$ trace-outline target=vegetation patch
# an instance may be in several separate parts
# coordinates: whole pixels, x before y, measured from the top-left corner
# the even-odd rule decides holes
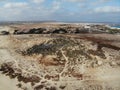
[[[1,65],[0,70],[2,73],[2,74],[6,74],[5,75],[10,77],[11,79],[16,78],[19,80],[17,81],[23,81],[25,83],[31,82],[31,84],[33,83],[37,83],[41,80],[40,79],[38,76],[34,75],[32,75],[28,77],[26,77],[22,75],[22,72],[19,68],[19,72],[16,72],[14,68],[9,64],[11,63],[5,63]],[[18,70],[18,69],[17,68],[17,70]]]

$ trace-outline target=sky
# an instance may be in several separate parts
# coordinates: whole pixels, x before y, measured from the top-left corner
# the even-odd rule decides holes
[[[0,21],[58,21],[75,22],[120,22],[120,0],[0,0]]]

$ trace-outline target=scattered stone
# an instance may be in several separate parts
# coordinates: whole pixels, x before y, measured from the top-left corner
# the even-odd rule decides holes
[[[17,87],[20,88],[22,87],[22,84],[20,83],[15,86],[19,86]]]
[[[98,65],[102,65],[103,62],[100,60],[98,60],[97,63]]]
[[[39,85],[35,87],[34,90],[41,90],[43,87],[44,89],[44,85]]]
[[[59,89],[60,88],[61,89],[65,89],[66,85],[60,85]]]
[[[112,66],[116,66],[117,64],[113,61],[111,61],[110,64]]]
[[[51,90],[56,90],[58,89],[54,86],[52,86],[48,89]]]

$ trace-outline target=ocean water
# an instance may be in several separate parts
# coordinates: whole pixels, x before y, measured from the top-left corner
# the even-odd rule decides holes
[[[120,28],[120,25],[115,25],[117,26],[113,26],[111,27]]]
[[[116,25],[109,25],[113,28],[120,28],[120,24]]]

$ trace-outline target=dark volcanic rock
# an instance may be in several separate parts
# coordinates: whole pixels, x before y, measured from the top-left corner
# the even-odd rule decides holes
[[[46,28],[31,28],[33,29],[25,30],[15,30],[13,34],[64,34],[68,33],[72,34],[76,33],[74,34],[80,33],[84,33],[82,34],[87,33],[93,32],[93,30],[88,29],[84,28],[53,28],[52,30],[50,29],[47,30]],[[96,32],[94,31],[94,33],[98,32],[96,33],[100,33],[100,31],[96,30]]]
[[[13,34],[26,34],[24,31],[16,30],[15,29]]]
[[[61,34],[68,33],[66,29],[60,28],[55,30],[51,33],[56,33]]]
[[[85,29],[85,28],[82,29],[76,28],[75,33],[89,33],[89,29]]]
[[[44,85],[39,85],[35,87],[34,90],[40,90],[44,88]]]
[[[34,28],[33,29],[25,30],[15,30],[13,34],[41,34],[47,29],[43,28],[36,28],[38,29]]]
[[[31,82],[31,83],[35,82],[33,83],[37,83],[41,80],[40,79],[38,76],[34,75],[32,75],[28,77],[24,77],[22,74],[22,72],[16,73],[15,71],[9,63],[5,63],[1,65],[0,70],[2,73],[3,74],[7,75],[8,76],[12,79],[12,78],[16,78],[17,76],[18,81],[23,81],[25,83]]]
[[[32,28],[34,29],[30,29],[28,33],[31,34],[42,34],[43,32],[44,31],[47,29],[43,28],[36,28],[38,29]]]
[[[26,49],[28,50],[22,51],[23,56],[24,55],[40,54],[47,55],[53,55],[51,54],[56,53],[57,49],[58,50],[65,45],[71,44],[75,42],[71,42],[73,41],[71,40],[68,39],[68,40],[64,38],[60,38],[58,39],[53,40],[46,42],[48,43],[44,43],[37,45],[35,45],[30,48]]]
[[[1,31],[2,36],[3,35],[6,35],[11,34],[7,31]]]

